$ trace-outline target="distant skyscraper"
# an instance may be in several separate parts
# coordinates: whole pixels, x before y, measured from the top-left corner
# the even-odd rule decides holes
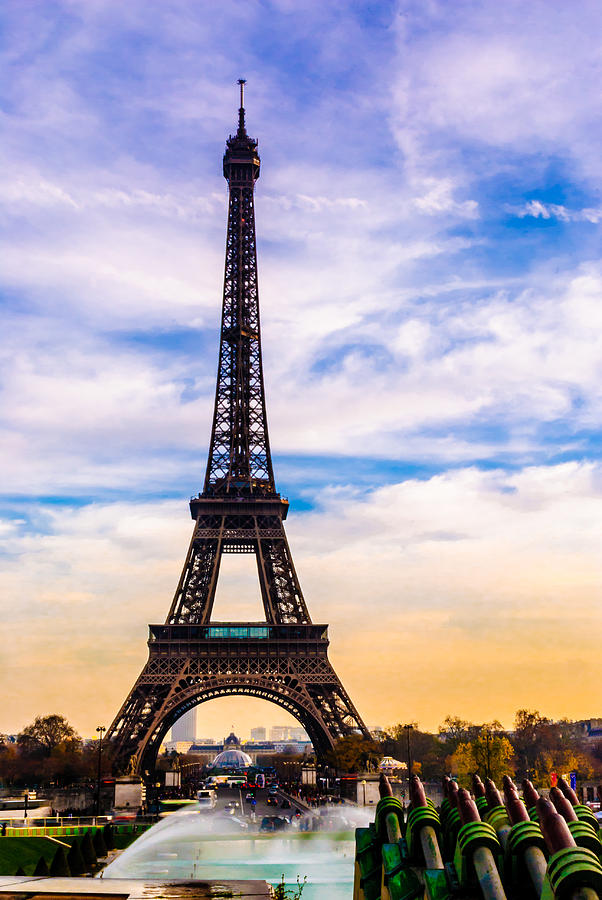
[[[270,740],[279,742],[284,741],[305,741],[309,740],[306,730],[300,726],[292,726],[278,725],[270,728]]]
[[[287,726],[282,726],[279,725],[270,727],[270,741],[283,741],[287,739],[288,734],[288,730]]]
[[[266,727],[257,727],[251,729],[251,740],[259,742],[266,741]]]
[[[193,708],[184,714],[172,727],[172,741],[194,741],[196,736],[196,708]]]

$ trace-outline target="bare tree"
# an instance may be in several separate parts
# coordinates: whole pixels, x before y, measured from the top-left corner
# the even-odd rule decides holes
[[[81,739],[75,730],[62,715],[55,714],[44,716],[37,716],[33,723],[25,727],[18,737],[18,743],[23,750],[31,752],[38,752],[44,756],[50,756],[55,748],[61,744],[70,743],[80,745]]]

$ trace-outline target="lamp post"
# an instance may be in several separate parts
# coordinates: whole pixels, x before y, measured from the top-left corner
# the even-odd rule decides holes
[[[363,793],[363,805],[365,808],[366,802],[366,781],[364,778],[361,783],[362,783]]]
[[[401,726],[406,730],[407,744],[407,769],[408,791],[408,803],[409,803],[411,779],[413,766],[411,746],[411,732],[414,727],[412,723]]]
[[[98,759],[97,778],[97,785],[95,809],[95,816],[98,818],[100,806],[100,794],[101,772],[102,737],[106,729],[104,726],[97,726],[96,731],[99,735]]]
[[[403,726],[406,731],[407,736],[407,740],[408,778],[408,783],[411,778],[413,766],[412,756],[411,749],[411,732],[414,726],[411,724],[407,724]]]
[[[487,728],[485,733],[486,743],[486,766],[487,778],[491,778],[491,768],[490,761],[491,763],[490,754],[490,750],[491,732],[489,728]]]

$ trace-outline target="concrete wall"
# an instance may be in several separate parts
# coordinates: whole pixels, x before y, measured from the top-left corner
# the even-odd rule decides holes
[[[68,811],[81,812],[91,809],[94,805],[95,795],[94,791],[84,787],[75,787],[73,788],[65,788],[47,792],[48,797],[52,808],[61,814]]]
[[[357,803],[361,806],[376,806],[380,798],[379,791],[379,784],[378,780],[367,780],[358,778],[357,785]]]
[[[114,809],[117,811],[138,811],[141,807],[144,795],[143,786],[141,779],[132,777],[116,778],[115,788]]]

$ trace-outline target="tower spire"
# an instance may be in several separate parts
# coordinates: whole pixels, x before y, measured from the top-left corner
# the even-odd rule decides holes
[[[247,136],[245,124],[244,94],[244,86],[246,83],[246,79],[238,79],[238,83],[240,87],[240,96],[239,119],[238,130],[237,135],[239,138],[243,138]]]
[[[239,112],[239,128],[237,134],[228,138],[223,161],[223,172],[229,187],[229,198],[221,336],[214,415],[204,489],[206,495],[276,495],[269,444],[262,367],[254,205],[254,187],[260,172],[260,160],[257,150],[257,141],[247,135],[244,124],[244,80],[240,78],[241,106]]]

